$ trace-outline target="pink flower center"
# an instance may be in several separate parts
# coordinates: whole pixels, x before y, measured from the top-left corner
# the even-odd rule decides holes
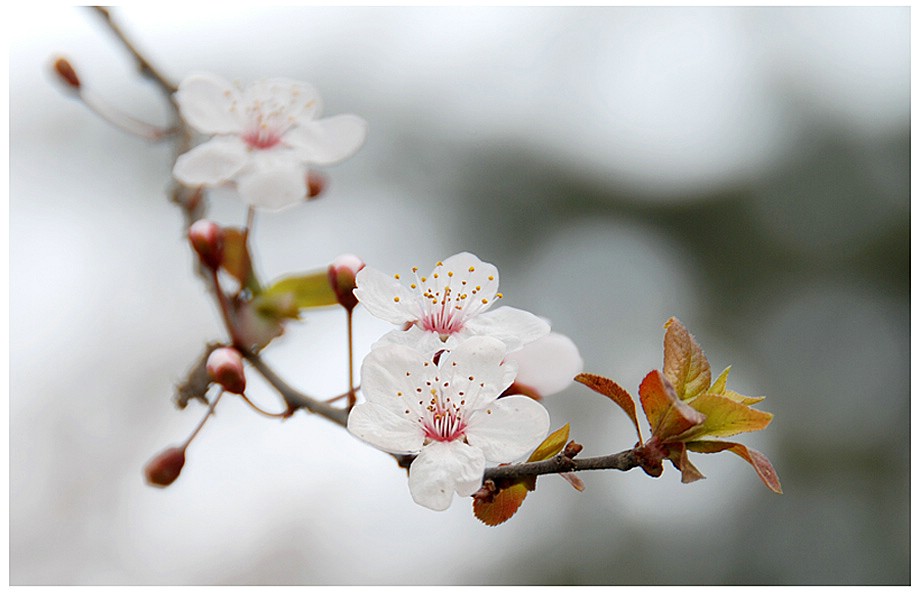
[[[461,406],[456,404],[445,404],[438,395],[435,395],[426,409],[427,413],[420,418],[425,436],[433,441],[444,442],[449,442],[463,437],[467,426],[462,414]]]
[[[242,138],[249,148],[254,149],[261,150],[273,148],[281,142],[282,133],[263,124],[257,126],[253,129],[243,134]]]
[[[409,287],[418,292],[418,322],[422,329],[439,334],[443,339],[462,330],[466,321],[489,308],[495,299],[501,299],[503,294],[494,292],[494,287],[487,286],[491,290],[484,290],[482,286],[496,281],[495,277],[480,278],[482,285],[473,281],[474,266],[461,272],[447,269],[439,261],[430,278],[417,275],[418,267],[411,269],[416,279]],[[483,292],[495,295],[490,298],[483,296]]]

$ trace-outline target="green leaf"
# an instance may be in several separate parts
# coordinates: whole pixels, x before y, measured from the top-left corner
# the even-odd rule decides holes
[[[678,319],[672,317],[665,323],[664,354],[663,373],[672,385],[678,397],[682,400],[689,399],[708,390],[711,382],[711,371],[709,363],[704,353],[693,337]]]
[[[695,441],[686,443],[686,448],[693,452],[704,453],[716,453],[727,450],[739,456],[749,463],[754,469],[766,487],[778,494],[782,494],[782,488],[777,473],[767,457],[758,451],[738,443],[717,441]]]
[[[771,422],[773,415],[738,402],[724,396],[709,394],[703,394],[690,401],[689,405],[705,416],[704,422],[690,430],[686,434],[682,434],[679,439],[684,441],[695,440],[702,436],[717,437],[723,437],[735,435],[741,433],[762,430]]]
[[[570,425],[567,423],[561,428],[550,434],[534,451],[526,462],[535,462],[549,459],[555,456],[563,450],[568,440]]]
[[[490,502],[476,497],[473,502],[473,512],[478,519],[489,526],[496,526],[510,519],[517,511],[522,504],[528,493],[526,486],[521,482],[499,491]]]
[[[709,388],[707,392],[713,394],[717,394],[721,395],[725,393],[728,376],[732,366],[727,366],[712,384]]]
[[[296,306],[301,309],[335,305],[339,303],[328,278],[328,272],[325,270],[305,274],[288,276],[277,280],[265,289],[264,293],[269,295],[284,294],[292,294]]]
[[[706,419],[703,415],[679,399],[675,393],[673,388],[658,370],[653,370],[643,380],[639,387],[640,401],[650,425],[652,437],[656,437],[662,442],[668,441],[691,428],[702,423]]]
[[[635,427],[640,445],[642,442],[642,437],[637,416],[635,404],[633,397],[624,389],[619,385],[610,379],[599,375],[587,373],[581,373],[573,379],[577,381],[612,400],[623,409],[632,421]]]

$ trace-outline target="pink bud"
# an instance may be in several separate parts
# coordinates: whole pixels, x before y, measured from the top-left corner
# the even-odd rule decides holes
[[[206,365],[210,379],[219,384],[228,392],[239,394],[244,393],[246,385],[242,356],[235,348],[222,347],[214,350],[209,356]]]
[[[355,255],[345,254],[337,257],[329,266],[328,275],[331,286],[336,295],[338,302],[349,311],[354,309],[358,303],[357,299],[352,292],[356,286],[355,277],[358,272],[365,267],[365,263]]]
[[[144,473],[148,484],[159,487],[165,487],[173,483],[179,475],[185,463],[185,447],[172,447],[163,451],[148,462],[144,469]]]
[[[68,60],[60,56],[54,63],[54,68],[59,77],[69,86],[75,90],[79,90],[81,86],[80,81],[74,69]]]
[[[325,189],[328,183],[325,175],[315,171],[308,171],[306,179],[308,190],[308,199],[313,199],[318,197]]]
[[[204,219],[194,222],[190,227],[188,233],[189,239],[203,264],[212,269],[217,269],[221,265],[223,258],[223,229],[213,222]]]

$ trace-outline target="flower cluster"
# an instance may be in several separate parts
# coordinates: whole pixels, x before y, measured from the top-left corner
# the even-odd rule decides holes
[[[356,406],[349,416],[348,429],[356,436],[388,452],[417,455],[409,469],[409,488],[415,502],[438,511],[448,508],[455,493],[466,497],[480,489],[485,462],[502,463],[515,461],[538,445],[549,431],[549,417],[545,408],[528,395],[512,394],[519,362],[511,357],[524,355],[520,362],[527,363],[526,349],[551,335],[549,324],[531,313],[510,307],[491,308],[499,298],[497,268],[469,253],[460,253],[438,263],[429,275],[420,275],[414,267],[409,277],[390,276],[367,266],[356,275],[355,295],[371,314],[400,326],[380,338],[362,365],[361,382],[366,402]],[[574,348],[575,363],[564,369],[577,368],[565,382],[580,370],[581,358]],[[533,351],[541,355],[545,347],[536,347]]]

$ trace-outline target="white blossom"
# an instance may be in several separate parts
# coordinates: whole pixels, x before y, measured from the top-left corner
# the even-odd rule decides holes
[[[474,336],[460,343],[452,350],[439,355],[437,363],[417,350],[400,344],[388,344],[372,350],[362,364],[361,385],[366,401],[354,407],[348,418],[348,429],[352,434],[385,451],[401,454],[417,454],[409,469],[409,490],[417,504],[436,510],[448,509],[454,494],[470,496],[480,488],[486,462],[499,463],[516,460],[535,448],[548,433],[549,415],[542,405],[524,395],[497,398],[515,379],[514,363],[502,363],[506,349],[500,341],[490,337]]]
[[[248,205],[269,210],[278,210],[303,201],[307,196],[308,165],[332,165],[354,154],[365,140],[367,124],[359,117],[347,113],[319,120],[320,98],[312,87],[304,83],[278,78],[254,82],[242,90],[214,74],[200,73],[188,76],[181,83],[175,96],[182,117],[194,130],[213,137],[178,158],[172,173],[181,183],[192,186],[216,186],[232,182]]]
[[[400,274],[391,276],[367,266],[357,274],[355,295],[371,314],[400,326],[411,325],[407,331],[395,330],[385,335],[377,344],[402,343],[429,354],[441,349],[451,349],[466,338],[477,335],[491,336],[505,344],[508,352],[515,351],[548,333],[550,328],[547,322],[528,312],[505,306],[490,310],[495,301],[503,297],[498,290],[499,278],[496,266],[481,261],[473,254],[462,252],[438,263],[430,274],[419,276],[417,267],[413,267],[408,281],[404,281]]]

